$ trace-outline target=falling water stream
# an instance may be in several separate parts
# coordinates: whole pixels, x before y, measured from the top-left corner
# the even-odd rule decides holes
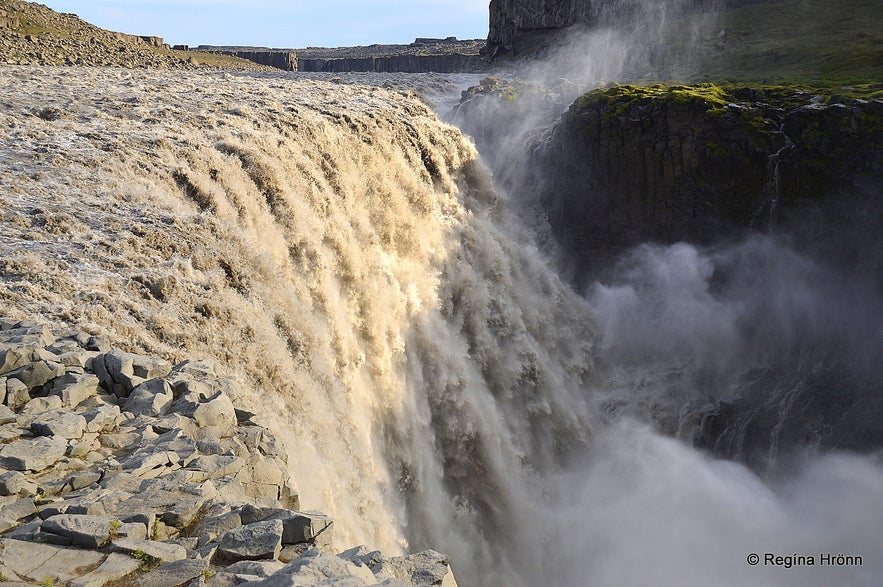
[[[240,402],[285,441],[292,476],[305,507],[327,511],[334,517],[337,548],[363,544],[393,552],[431,547],[449,553],[461,586],[685,585],[868,585],[883,576],[883,469],[873,458],[851,454],[803,454],[794,472],[768,480],[735,461],[719,460],[676,438],[682,407],[739,395],[738,377],[758,356],[744,327],[756,317],[738,279],[722,290],[711,282],[716,268],[739,260],[686,246],[641,249],[622,270],[583,294],[561,279],[515,203],[496,189],[473,144],[411,94],[369,85],[345,85],[285,76],[11,68],[0,71],[6,93],[0,116],[0,209],[4,222],[0,295],[11,317],[36,316],[111,336],[126,348],[177,358],[211,356],[246,383]],[[816,566],[750,566],[748,554],[814,555]],[[811,278],[805,310],[780,319],[791,326],[830,306]],[[820,552],[862,557],[862,565],[819,566]],[[843,332],[826,322],[797,334],[823,337]],[[779,294],[788,306],[804,298],[784,285]],[[793,252],[767,241],[770,259]],[[816,265],[793,251],[811,277]]]

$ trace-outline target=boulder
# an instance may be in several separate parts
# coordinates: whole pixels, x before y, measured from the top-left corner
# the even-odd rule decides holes
[[[159,416],[164,413],[174,398],[172,390],[168,382],[163,379],[156,378],[144,382],[133,389],[124,406],[124,410],[135,415]]]
[[[23,439],[4,446],[0,449],[0,467],[15,471],[40,471],[53,464],[65,455],[68,446],[67,441],[62,438],[54,436],[50,437],[43,436],[32,439]]]
[[[67,373],[53,382],[53,386],[52,393],[61,397],[64,407],[70,408],[78,405],[90,397],[98,393],[99,378],[93,374],[81,374]]]
[[[102,548],[110,539],[112,527],[120,523],[112,517],[69,514],[60,514],[43,520],[42,531],[70,538],[73,544],[89,548]]]
[[[268,520],[254,523],[232,529],[224,533],[221,538],[216,557],[222,560],[232,562],[244,560],[277,559],[282,546],[283,524],[281,520]]]
[[[326,555],[314,549],[308,551],[268,578],[255,583],[250,584],[250,587],[298,587],[310,585],[339,585],[349,587],[358,587],[366,585],[376,585],[377,581],[371,570],[365,566],[360,566],[336,556]]]
[[[35,435],[44,436],[50,436],[68,439],[78,439],[83,437],[87,424],[86,420],[83,416],[62,410],[57,410],[41,414],[31,423],[31,430]]]
[[[209,569],[209,561],[202,559],[185,559],[171,562],[164,562],[155,569],[139,577],[133,584],[137,587],[178,587],[187,583]]]

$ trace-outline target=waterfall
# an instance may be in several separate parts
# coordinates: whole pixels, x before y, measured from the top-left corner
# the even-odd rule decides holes
[[[168,357],[214,357],[245,384],[236,401],[283,440],[303,507],[327,511],[335,520],[336,549],[364,544],[390,552],[431,547],[449,553],[461,586],[659,584],[731,584],[865,584],[883,571],[875,546],[881,544],[880,467],[868,458],[846,455],[809,456],[797,475],[776,486],[736,463],[714,459],[659,432],[675,433],[677,409],[703,386],[674,386],[690,363],[727,369],[731,349],[743,353],[741,300],[726,298],[710,285],[721,259],[691,248],[649,249],[655,275],[638,264],[584,298],[561,280],[532,233],[495,188],[472,143],[408,92],[271,75],[7,67],[0,74],[5,93],[0,114],[0,212],[2,216],[0,298],[9,317],[41,319],[111,337],[127,349]],[[831,552],[865,556],[864,567],[784,570],[746,565],[745,556],[751,553]]]

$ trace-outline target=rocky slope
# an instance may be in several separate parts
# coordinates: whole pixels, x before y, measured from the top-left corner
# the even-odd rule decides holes
[[[0,0],[0,63],[15,65],[55,65],[112,66],[132,68],[157,68],[176,69],[219,68],[239,70],[261,69],[260,65],[247,60],[187,51],[171,51],[158,37],[145,37],[108,31],[85,22],[74,15],[57,13],[42,5],[20,0]]]
[[[406,557],[390,558],[362,546],[337,555],[329,551],[333,522],[322,513],[297,511],[299,500],[289,481],[284,450],[268,430],[253,422],[254,414],[236,409],[230,398],[238,395],[235,380],[222,375],[213,361],[186,361],[174,366],[163,359],[121,352],[106,339],[75,331],[54,332],[40,322],[0,320],[0,585],[48,585],[86,587],[123,584],[144,587],[256,585],[271,586],[322,585],[456,585],[445,557],[431,550]]]

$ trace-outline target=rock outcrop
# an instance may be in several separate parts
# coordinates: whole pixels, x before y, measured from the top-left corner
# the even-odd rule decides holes
[[[298,71],[298,60],[296,52],[292,50],[279,50],[271,49],[263,50],[259,49],[249,50],[241,49],[243,50],[209,50],[208,52],[218,53],[224,55],[228,55],[244,59],[263,65],[286,71]]]
[[[76,15],[57,13],[42,5],[18,0],[0,0],[0,64],[15,65],[59,65],[104,66],[159,69],[187,69],[223,67],[229,69],[260,69],[260,66],[250,61],[217,56],[208,56],[198,53],[172,51],[160,37],[134,35],[104,30],[81,20]],[[211,65],[205,61],[213,57],[218,61]]]
[[[493,57],[506,53],[523,54],[554,41],[565,31],[572,27],[590,28],[603,24],[621,23],[627,26],[643,20],[651,21],[658,25],[664,15],[670,17],[697,11],[756,3],[762,3],[768,0],[679,0],[668,2],[645,2],[641,0],[491,0],[489,7],[489,34],[484,52]]]
[[[749,228],[804,227],[807,216],[827,220],[821,212],[841,203],[834,195],[845,192],[876,201],[873,188],[883,181],[883,101],[826,96],[784,89],[734,88],[726,91],[711,85],[640,88],[626,85],[593,91],[576,100],[545,140],[536,142],[533,153],[544,176],[536,179],[551,225],[566,247],[585,261],[607,256],[644,241],[671,243],[681,240],[703,243]]]
[[[186,361],[174,366],[161,359],[116,351],[106,339],[74,331],[54,332],[39,322],[0,320],[0,577],[4,585],[44,584],[95,587],[111,584],[140,586],[321,585],[456,585],[445,557],[433,551],[391,558],[361,546],[336,556],[328,552],[334,522],[322,513],[299,511],[298,497],[288,480],[286,457],[275,437],[232,404],[236,381],[223,376],[212,361]]]
[[[351,58],[299,58],[299,71],[310,72],[385,72],[422,73],[426,72],[447,73],[479,71],[486,68],[486,63],[480,55],[447,54],[443,55],[408,55],[377,57]]]

